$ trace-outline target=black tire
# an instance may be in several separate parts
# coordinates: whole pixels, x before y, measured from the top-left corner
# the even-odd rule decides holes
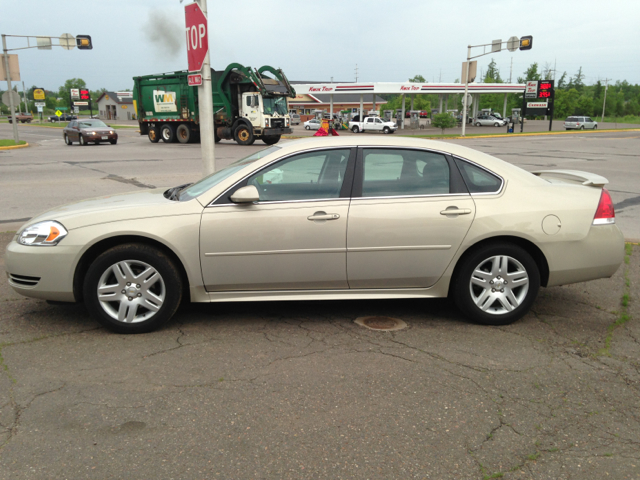
[[[31,123],[31,121],[33,120],[29,119],[28,118],[27,123]]]
[[[158,328],[173,316],[181,302],[183,289],[180,272],[173,262],[163,251],[147,245],[134,243],[116,246],[102,253],[90,266],[84,281],[83,290],[85,304],[92,316],[107,329],[117,333],[129,334],[149,332]],[[155,275],[141,273],[149,268],[154,271]],[[98,289],[102,286],[103,299],[98,298]],[[144,288],[145,281],[150,281],[150,287]],[[121,273],[118,277],[114,274],[115,270]]]
[[[251,145],[255,142],[255,138],[253,133],[253,129],[245,124],[241,124],[236,127],[234,134],[234,140],[240,145]]]
[[[593,130],[596,130],[598,128],[597,125],[594,125]]]
[[[305,126],[306,131],[307,130],[310,130],[311,129],[310,126],[306,125],[308,126]]]
[[[88,145],[88,144],[84,138],[83,135],[80,134],[79,137],[79,143],[81,146],[85,146]]]
[[[383,129],[383,133],[385,134],[389,134],[390,132],[390,128],[388,127],[384,127]]]
[[[66,145],[71,146],[73,143],[68,136],[68,134],[67,136],[65,133],[64,138]]]
[[[176,131],[176,135],[178,142],[184,144],[192,142],[192,134],[191,130],[188,125],[184,124],[180,124]]]
[[[480,127],[481,125],[481,123],[480,122],[476,122],[475,126]]]
[[[567,128],[565,130],[569,131],[571,129]]]
[[[585,129],[584,126],[585,125],[581,126],[580,130],[584,130]]]
[[[273,145],[279,142],[281,138],[280,134],[278,135],[264,136],[264,135],[261,137],[263,142],[267,145]]]
[[[352,130],[353,133],[359,133],[359,127],[354,125],[351,130]]]
[[[175,129],[173,125],[169,124],[162,124],[160,131],[160,137],[164,143],[170,143],[174,142],[176,138]]]
[[[160,132],[158,127],[154,126],[153,127],[149,127],[148,132],[148,136],[149,140],[153,143],[158,143],[160,139]]]
[[[451,292],[454,300],[460,310],[470,319],[478,323],[488,325],[506,325],[514,322],[526,314],[535,300],[540,286],[540,275],[536,263],[527,251],[514,244],[501,242],[484,245],[463,256],[452,281]],[[494,258],[500,259],[495,263]],[[476,302],[481,303],[482,309]]]
[[[110,143],[113,145],[117,144],[117,139],[113,139],[115,140],[110,140]]]

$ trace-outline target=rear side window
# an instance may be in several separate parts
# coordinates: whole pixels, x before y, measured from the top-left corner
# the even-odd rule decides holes
[[[579,118],[577,117],[568,117],[566,121],[567,122],[578,122],[579,120]]]
[[[479,167],[456,158],[455,161],[461,173],[465,183],[470,193],[497,193],[500,189],[502,185],[502,180],[495,175]]]

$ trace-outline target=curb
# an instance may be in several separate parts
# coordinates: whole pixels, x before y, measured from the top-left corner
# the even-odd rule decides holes
[[[449,137],[451,138],[460,139],[489,138],[515,138],[523,136],[534,136],[557,135],[564,135],[587,134],[597,133],[616,132],[640,131],[640,128],[633,128],[629,129],[608,129],[587,131],[583,130],[556,132],[542,132],[520,133],[516,133],[508,135],[504,134],[500,135],[486,135]]]
[[[0,150],[7,150],[25,148],[30,146],[30,144],[28,143],[23,144],[25,145],[4,146],[0,146]]]

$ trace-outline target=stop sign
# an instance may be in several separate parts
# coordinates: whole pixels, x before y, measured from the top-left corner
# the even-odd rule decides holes
[[[197,3],[193,3],[185,6],[186,35],[187,45],[188,69],[190,72],[197,71],[201,71],[205,57],[208,51],[208,30],[207,19]]]

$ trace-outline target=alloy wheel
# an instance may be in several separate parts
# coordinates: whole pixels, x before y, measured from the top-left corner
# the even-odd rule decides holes
[[[472,300],[481,311],[495,315],[500,315],[508,313],[516,309],[526,299],[529,288],[529,276],[524,266],[515,258],[505,255],[499,255],[485,259],[475,268],[471,276],[469,286]]]

